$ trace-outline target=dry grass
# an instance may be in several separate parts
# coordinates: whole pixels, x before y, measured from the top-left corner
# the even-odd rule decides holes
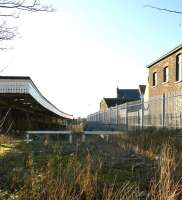
[[[82,164],[76,157],[73,157],[66,162],[68,163],[63,163],[59,155],[53,158],[49,161],[47,166],[40,171],[35,171],[32,167],[32,160],[30,156],[26,164],[26,168],[30,170],[26,178],[25,182],[18,195],[21,199],[32,200],[75,200],[119,200],[139,200],[141,194],[138,187],[129,183],[125,184],[121,187],[117,187],[114,183],[109,185],[104,184],[99,182],[99,170],[101,169],[101,165],[97,163],[96,164],[89,153],[86,158]],[[175,154],[174,148],[168,144],[163,145],[160,157],[157,163],[156,173],[154,179],[151,180],[151,184],[148,192],[146,196],[146,200],[177,200],[178,195],[177,190],[178,185],[174,180],[174,174],[176,166],[174,153]]]
[[[159,155],[161,152],[163,145],[169,142],[173,145],[178,152],[182,152],[182,135],[181,131],[177,130],[159,129],[151,128],[147,128],[149,129],[131,131],[127,133],[121,134],[123,135],[118,135],[118,143],[123,147],[127,149],[131,149],[138,153],[139,153],[151,159],[155,159],[155,157]],[[181,135],[181,137],[177,137],[177,133]]]
[[[153,178],[150,182],[150,187],[145,191],[140,191],[139,186],[128,183],[118,186],[117,183],[113,182],[106,184],[100,178],[102,166],[101,162],[97,161],[89,154],[81,160],[75,155],[70,155],[65,158],[59,151],[53,153],[46,163],[39,168],[35,168],[36,164],[32,154],[28,153],[24,162],[24,166],[14,168],[14,170],[11,188],[11,194],[13,194],[6,199],[11,200],[76,200],[139,200],[143,199],[150,200],[175,200],[180,199],[178,191],[178,182],[174,181],[174,176],[176,168],[176,159],[175,157],[176,151],[172,145],[166,142],[160,146],[161,151],[158,150],[153,153],[155,142],[150,140],[150,146],[143,148],[143,152],[147,151],[152,152],[153,155],[158,155],[158,159],[154,162],[156,163]],[[135,140],[131,139],[135,145],[129,142],[125,144],[125,148],[132,148],[137,146]],[[137,148],[142,150],[142,144],[139,144]],[[147,140],[142,140],[143,142]],[[0,196],[1,198],[1,191]]]
[[[0,145],[5,144],[10,144],[10,145],[18,143],[17,142],[17,140],[11,136],[2,134],[0,134]]]
[[[118,136],[120,145],[126,149],[131,150],[144,156],[154,161],[155,165],[155,174],[154,178],[150,181],[150,187],[147,196],[147,200],[171,200],[182,199],[181,195],[182,191],[182,187],[180,183],[182,176],[182,167],[181,163],[182,157],[182,136],[180,137],[181,132],[178,130],[171,130],[159,129],[161,130],[153,129],[148,129],[146,130],[142,130],[130,132],[129,133]]]
[[[10,136],[5,135],[1,134],[0,135],[0,156],[4,156],[8,153],[16,146],[17,142],[15,139]]]
[[[86,125],[82,122],[78,124],[73,124],[68,126],[68,129],[72,131],[74,133],[79,134],[84,132],[84,126]]]
[[[105,183],[99,183],[99,179],[98,176],[101,165],[96,163],[95,164],[89,153],[82,164],[75,156],[67,161],[69,162],[63,164],[58,156],[53,159],[51,159],[45,169],[42,169],[41,172],[35,172],[32,168],[32,162],[30,157],[26,168],[30,168],[29,174],[26,178],[24,185],[18,193],[19,199],[34,200],[96,200],[137,200],[139,196],[139,191],[137,186],[131,186],[130,184],[126,184],[119,188],[116,188],[114,184],[108,185],[103,184]]]
[[[135,186],[131,186],[130,184],[126,184],[124,185],[122,186],[124,187],[118,188],[118,189],[114,191],[114,186],[110,186],[110,187],[105,186],[103,190],[103,195],[102,199],[105,200],[121,200],[119,199],[124,200],[138,200],[140,199],[139,188]]]
[[[177,191],[178,185],[178,183],[175,183],[174,178],[174,174],[176,167],[175,157],[175,153],[174,149],[171,145],[167,144],[163,145],[159,160],[158,165],[157,171],[154,179],[151,184],[150,190],[147,197],[147,200],[176,200],[179,194]]]

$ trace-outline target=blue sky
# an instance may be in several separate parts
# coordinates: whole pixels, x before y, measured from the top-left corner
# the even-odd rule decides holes
[[[169,49],[181,43],[182,34],[182,26],[179,25],[182,23],[182,15],[168,13],[155,10],[148,8],[144,8],[144,5],[152,5],[165,8],[170,8],[176,10],[182,10],[182,2],[178,0],[164,0],[166,1],[155,0],[151,1],[147,0],[99,0],[76,0],[68,1],[58,1],[59,9],[65,11],[71,16],[76,24],[80,27],[81,31],[85,32],[88,36],[92,37],[105,45],[109,45],[115,49],[130,48],[138,49],[139,53],[147,56],[145,63],[150,62],[150,59],[160,55]]]
[[[153,61],[182,42],[182,15],[163,12],[148,8],[143,7],[147,4],[177,10],[182,10],[182,2],[178,0],[166,0],[164,1],[158,0],[84,0],[47,0],[43,2],[51,3],[56,8],[56,12],[52,13],[45,13],[23,14],[19,21],[19,31],[22,37],[13,42],[14,50],[1,54],[0,57],[2,66],[6,65],[10,66],[3,73],[3,75],[26,75],[30,76],[43,94],[60,109],[73,115],[76,117],[80,116],[84,117],[93,112],[99,110],[99,103],[103,97],[116,97],[116,87],[125,88],[137,88],[139,84],[146,84],[147,76],[147,71],[146,66]]]

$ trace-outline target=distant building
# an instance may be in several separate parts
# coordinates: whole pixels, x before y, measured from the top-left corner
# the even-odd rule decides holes
[[[117,97],[115,98],[103,98],[103,99],[100,103],[100,110],[102,111],[106,110],[111,107],[113,107],[117,105],[120,105],[124,103],[137,100],[141,99],[141,95],[143,95],[145,91],[145,86],[140,84],[139,89],[121,89],[117,88]]]
[[[106,110],[111,107],[113,107],[117,105],[119,105],[126,102],[127,101],[122,100],[124,99],[114,98],[103,98],[103,99],[100,103],[100,110],[102,111]]]

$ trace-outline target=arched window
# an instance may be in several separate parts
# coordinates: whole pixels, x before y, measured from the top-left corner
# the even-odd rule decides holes
[[[182,79],[182,55],[180,54],[176,56],[176,81],[181,81]]]

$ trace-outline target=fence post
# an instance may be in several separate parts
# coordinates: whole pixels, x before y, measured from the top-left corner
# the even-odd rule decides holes
[[[162,128],[166,127],[165,126],[165,93],[163,93],[162,98]]]
[[[142,96],[141,101],[141,128],[145,127],[144,126],[144,98]]]
[[[26,135],[26,143],[28,144],[30,142],[30,138],[28,132]]]
[[[71,145],[73,141],[73,137],[71,133],[69,135],[69,142]]]
[[[109,141],[109,135],[106,135],[106,140],[108,144]]]
[[[111,108],[109,108],[109,124],[111,124],[111,112],[112,112]]]
[[[118,105],[116,103],[116,127],[118,130]]]
[[[86,135],[83,133],[81,137],[82,142],[85,142],[86,139]]]
[[[137,128],[139,129],[141,127],[140,122],[140,109],[137,113],[137,121],[138,125]]]
[[[128,103],[126,101],[125,105],[126,103],[126,114],[125,118],[126,130],[128,130]]]
[[[102,114],[103,123],[105,123],[105,111],[103,111]]]

